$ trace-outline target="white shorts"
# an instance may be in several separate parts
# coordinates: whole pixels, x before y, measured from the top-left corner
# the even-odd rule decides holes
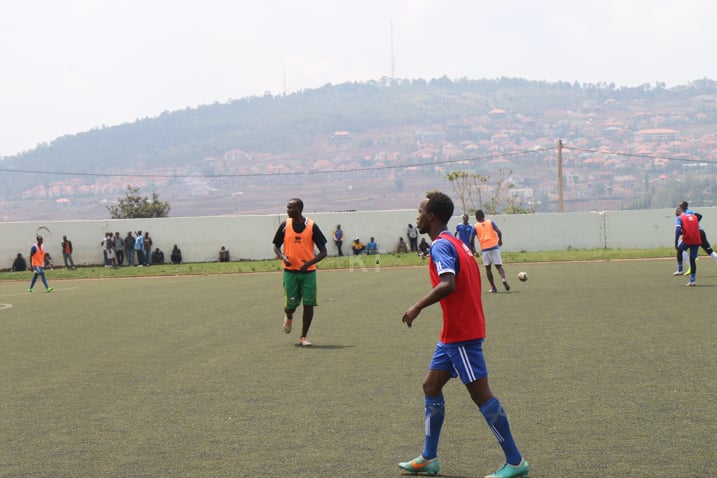
[[[482,261],[485,266],[491,265],[493,264],[498,265],[502,265],[502,260],[499,248],[481,252]]]

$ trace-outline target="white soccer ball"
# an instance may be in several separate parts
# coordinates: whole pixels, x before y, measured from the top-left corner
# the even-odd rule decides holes
[[[524,282],[528,280],[528,277],[526,272],[519,272],[518,275],[518,279],[522,282]]]

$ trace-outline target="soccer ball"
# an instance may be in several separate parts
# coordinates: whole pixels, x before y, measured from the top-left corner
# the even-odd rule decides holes
[[[522,282],[524,282],[528,280],[528,277],[526,272],[519,272],[518,275],[518,279]]]

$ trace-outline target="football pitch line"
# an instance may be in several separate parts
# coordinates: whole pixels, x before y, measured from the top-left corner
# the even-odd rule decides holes
[[[26,290],[22,292],[17,292],[6,294],[0,295],[3,298],[10,297],[25,296],[29,294]],[[77,285],[72,287],[53,288],[51,293],[55,293],[78,289]],[[38,290],[38,293],[46,293],[46,291],[42,290]],[[8,303],[3,305],[9,305]],[[3,308],[8,308],[7,306]],[[0,307],[0,309],[2,308],[4,307]]]

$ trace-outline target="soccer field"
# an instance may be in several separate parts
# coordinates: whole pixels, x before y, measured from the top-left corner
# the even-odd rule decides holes
[[[310,335],[314,347],[298,347],[299,314],[292,335],[283,334],[281,273],[270,273],[71,281],[50,279],[54,293],[27,293],[27,283],[6,282],[0,290],[0,477],[374,477],[403,476],[396,463],[418,456],[423,446],[423,401],[421,383],[440,329],[440,307],[426,308],[410,330],[400,322],[404,310],[430,289],[427,267],[319,271],[319,303]],[[717,264],[701,258],[696,288],[685,288],[687,278],[673,276],[674,262],[661,260],[506,265],[512,287],[510,293],[483,294],[488,330],[485,350],[493,390],[507,410],[516,441],[532,467],[531,477],[594,476],[648,477],[707,476],[714,474],[717,380],[717,334],[714,322]],[[442,477],[482,477],[503,463],[502,451],[458,380],[446,387],[446,418],[439,448]],[[528,272],[528,282],[517,282],[519,269]]]

